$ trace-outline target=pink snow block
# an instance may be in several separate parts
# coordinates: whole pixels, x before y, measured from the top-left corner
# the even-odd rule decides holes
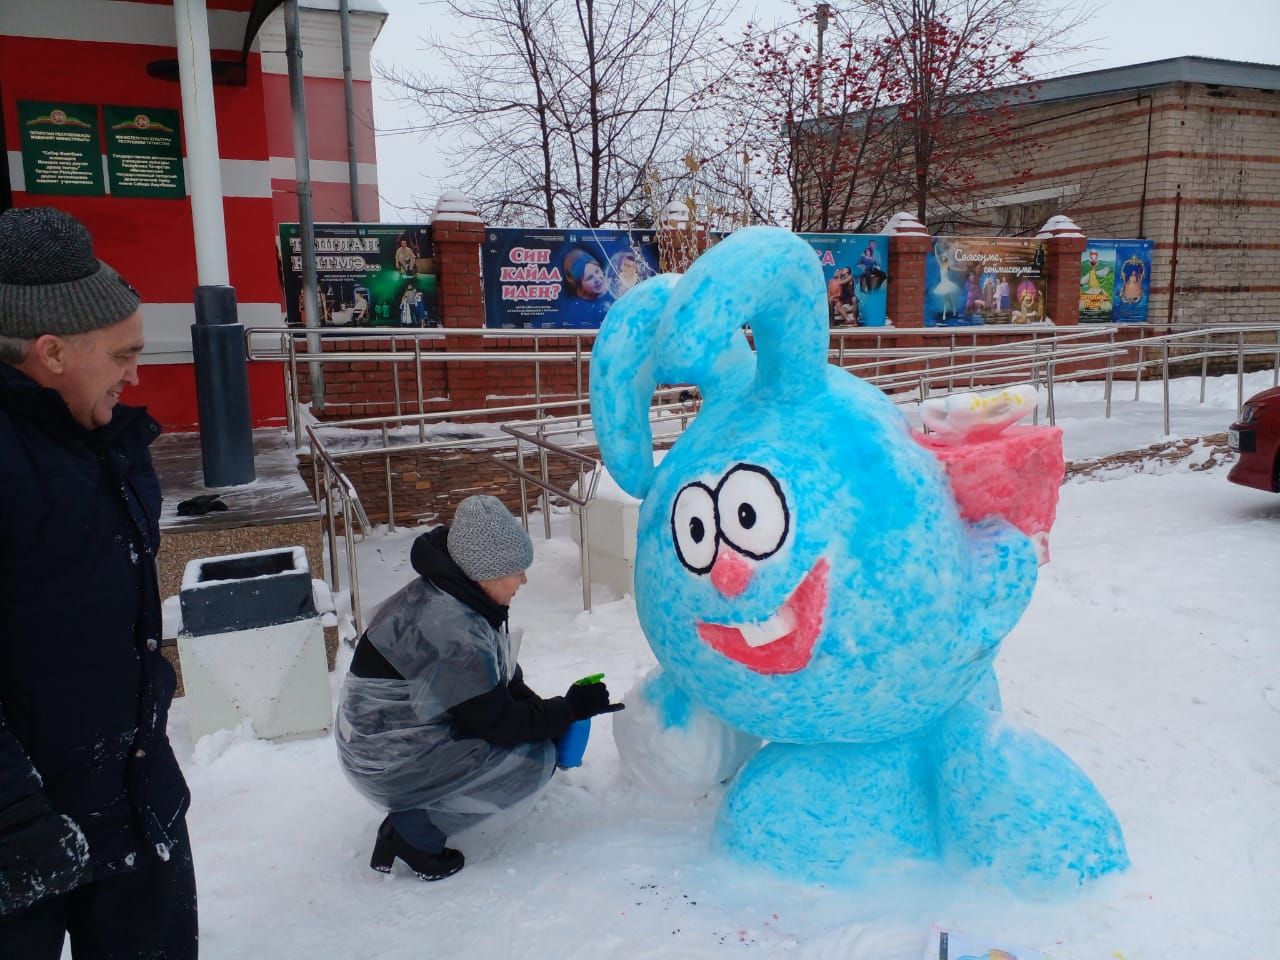
[[[938,457],[947,473],[962,517],[970,523],[995,515],[1005,518],[1035,541],[1042,565],[1049,560],[1047,536],[1055,518],[1060,489],[1065,473],[1061,428],[1045,426],[1010,426],[993,439],[949,445],[915,432],[915,440]]]

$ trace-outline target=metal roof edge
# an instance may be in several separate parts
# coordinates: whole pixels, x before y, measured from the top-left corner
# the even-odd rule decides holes
[[[1182,82],[1259,89],[1273,91],[1280,90],[1280,65],[1271,65],[1188,55],[1061,76],[997,89],[991,93],[1029,91],[1016,99],[1018,103],[1040,103],[1151,88]]]

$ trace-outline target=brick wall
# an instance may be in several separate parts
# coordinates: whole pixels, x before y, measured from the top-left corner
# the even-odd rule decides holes
[[[1089,237],[1145,237],[1153,241],[1150,316],[1152,322],[1198,323],[1275,321],[1280,315],[1280,247],[1271,224],[1280,208],[1280,93],[1180,83],[1137,94],[1118,94],[1018,107],[1018,129],[1021,140],[1039,147],[1032,179],[1013,184],[996,165],[985,170],[972,199],[974,219],[982,219],[983,202],[1024,192],[1051,189],[1065,191],[1059,206]],[[1177,267],[1170,310],[1175,211],[1177,216]]]
[[[482,449],[463,447],[415,451],[391,456],[391,492],[397,524],[450,523],[458,502],[473,494],[486,494],[498,497],[518,516],[520,509],[519,480],[492,460],[495,455],[511,458],[511,447],[505,444],[503,449]],[[380,524],[388,522],[387,489],[385,459],[381,456],[370,456],[344,460],[343,469],[355,486],[371,523]],[[556,486],[568,491],[578,480],[577,465],[565,459],[551,456],[548,463],[548,473]],[[309,486],[313,483],[313,465],[310,455],[299,451],[299,470]],[[537,506],[542,492],[530,483],[527,488],[527,504],[531,510]],[[526,451],[525,470],[536,475],[540,472],[537,458]],[[598,457],[598,451],[593,448],[581,451],[587,456]]]
[[[887,289],[886,315],[896,327],[922,327],[924,320],[925,296],[925,259],[932,251],[932,239],[926,236],[914,235],[895,235],[890,238],[889,265],[889,281]]]
[[[395,415],[398,386],[401,413],[410,414],[418,411],[433,412],[457,409],[488,409],[534,403],[539,396],[543,403],[584,399],[589,395],[589,356],[593,337],[532,337],[498,331],[482,337],[441,335],[419,341],[420,360],[413,362],[413,339],[388,333],[387,337],[328,339],[322,344],[325,354],[350,354],[350,359],[325,364],[325,406],[314,413],[326,421]],[[931,249],[931,238],[906,235],[890,238],[890,316],[898,328],[919,327],[923,322],[925,260]],[[1081,241],[1056,239],[1050,241],[1050,313],[1060,323],[1075,323],[1077,316],[1076,288]],[[519,361],[449,360],[449,352],[465,353],[526,354],[529,358]],[[299,366],[300,393],[304,400],[311,400],[310,372],[304,361]],[[378,352],[403,354],[404,362],[370,359],[365,355]],[[467,312],[459,322],[472,323],[476,317]],[[536,352],[549,355],[540,363],[532,358]],[[522,417],[495,415],[492,419],[518,419]]]
[[[410,362],[398,363],[366,359],[362,354],[397,351],[412,356],[413,342],[388,338],[343,338],[323,340],[322,349],[326,355],[338,354],[349,355],[351,359],[325,363],[323,368],[325,409],[314,411],[319,418],[327,420],[392,415],[395,411],[397,381],[404,412],[416,409],[420,376],[424,408],[428,410],[446,408],[448,400],[448,385],[445,361],[430,359],[433,354],[441,353],[443,341],[421,341],[423,361],[417,366]],[[301,397],[309,403],[312,399],[310,367],[300,361],[298,377]]]

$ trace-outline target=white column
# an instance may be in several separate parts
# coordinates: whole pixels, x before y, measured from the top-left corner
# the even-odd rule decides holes
[[[214,99],[206,0],[174,0],[183,121],[187,147],[187,157],[196,251],[198,284],[202,286],[230,286]]]

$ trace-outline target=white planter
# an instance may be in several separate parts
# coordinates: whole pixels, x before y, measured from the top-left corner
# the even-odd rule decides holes
[[[310,578],[304,549],[291,548],[193,560],[187,567],[179,600],[184,622],[177,639],[193,740],[220,729],[234,729],[249,718],[257,736],[266,739],[294,738],[325,733],[332,718],[322,615],[316,602],[316,583]]]
[[[287,623],[196,637],[179,634],[178,643],[193,740],[220,729],[236,729],[245,718],[251,720],[257,737],[268,739],[295,738],[322,734],[329,729],[332,716],[323,630],[319,616]]]

